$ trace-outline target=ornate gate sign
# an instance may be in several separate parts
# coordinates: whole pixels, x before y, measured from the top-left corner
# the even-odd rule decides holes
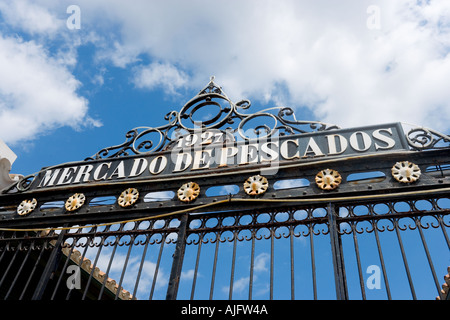
[[[47,167],[2,190],[0,196],[0,299],[56,299],[63,296],[68,299],[155,299],[159,288],[165,285],[165,295],[158,298],[178,299],[183,278],[190,282],[190,295],[186,293],[181,298],[220,298],[220,291],[216,287],[220,246],[232,245],[231,257],[226,260],[228,283],[224,290],[230,299],[245,282],[247,299],[252,299],[257,283],[255,262],[269,261],[268,298],[277,298],[276,280],[284,277],[275,269],[282,268],[275,260],[275,241],[288,240],[289,298],[295,298],[296,286],[306,273],[297,271],[298,261],[295,239],[308,239],[311,282],[311,298],[319,299],[316,272],[319,262],[314,245],[326,237],[334,278],[334,299],[367,298],[368,291],[361,251],[373,253],[384,284],[382,291],[391,300],[389,265],[385,261],[380,233],[395,234],[397,251],[411,298],[424,298],[416,291],[414,274],[402,238],[418,231],[434,287],[440,299],[447,297],[448,287],[441,289],[438,274],[442,274],[449,257],[450,163],[450,137],[430,129],[413,127],[406,134],[402,122],[354,128],[343,128],[327,123],[297,120],[291,108],[271,108],[254,113],[245,113],[252,107],[249,100],[233,103],[211,77],[211,82],[182,108],[166,115],[167,124],[159,127],[138,127],[126,133],[126,140],[121,144],[103,149],[85,160]],[[424,233],[427,229],[441,232],[438,247],[441,261],[434,258]],[[239,258],[248,259],[247,276],[241,275],[239,285],[234,281],[237,276],[236,263]],[[79,285],[70,286],[71,276],[66,270],[72,266],[80,268]],[[357,242],[375,235],[376,251],[367,249]],[[350,286],[346,265],[354,265],[357,290]],[[172,247],[173,258],[169,259],[170,273],[162,263],[166,247]],[[238,242],[252,244],[247,253],[237,257]],[[198,277],[211,271],[208,289],[196,289],[206,277]],[[153,265],[152,280],[141,281],[149,264]],[[266,243],[267,252],[257,255],[256,243]],[[123,263],[116,279],[111,278],[117,260]],[[154,260],[149,260],[149,248],[160,248]],[[352,251],[351,263],[343,260]],[[202,248],[212,253],[202,257]],[[125,253],[120,253],[120,247],[128,248]],[[193,254],[187,255],[186,250],[194,250]],[[138,268],[129,266],[132,260]]]
[[[193,133],[180,137],[174,145],[162,151],[146,154],[138,153],[131,157],[119,157],[52,167],[41,172],[36,177],[27,190],[88,183],[92,184],[98,182],[116,182],[122,180],[148,180],[154,178],[179,176],[212,170],[221,171],[234,171],[239,167],[251,165],[256,166],[269,162],[286,163],[320,157],[326,158],[340,156],[374,153],[397,150],[406,150],[407,144],[405,138],[401,134],[401,124],[391,124],[382,126],[344,130],[322,131],[310,134],[275,137],[270,136],[246,141],[236,141],[232,135],[225,132],[209,130],[198,133]],[[150,146],[152,141],[147,142]]]

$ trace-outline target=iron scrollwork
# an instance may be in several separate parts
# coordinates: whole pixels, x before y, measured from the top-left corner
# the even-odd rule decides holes
[[[417,127],[410,130],[406,136],[409,146],[418,151],[429,149],[440,149],[447,148],[450,144],[450,136],[441,133],[431,129],[421,127]]]
[[[338,126],[315,121],[301,121],[297,120],[293,109],[286,107],[276,107],[267,109],[251,114],[242,113],[252,105],[249,100],[244,100],[234,103],[230,100],[222,89],[214,81],[212,76],[209,84],[183,106],[179,112],[175,111],[169,112],[164,118],[169,123],[158,127],[139,127],[126,132],[126,141],[121,144],[105,148],[85,160],[93,160],[118,157],[163,151],[170,149],[180,137],[190,134],[211,130],[219,130],[227,135],[232,134],[247,140],[254,138],[268,138],[276,134],[283,135],[301,134],[306,132],[339,129]],[[246,130],[244,126],[252,120],[262,118],[258,125]],[[271,126],[266,123],[272,122]],[[203,113],[207,111],[207,116]],[[156,138],[152,139],[153,134]],[[233,128],[236,123],[237,127]]]

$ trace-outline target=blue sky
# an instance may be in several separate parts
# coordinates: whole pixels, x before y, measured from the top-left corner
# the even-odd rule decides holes
[[[159,126],[165,124],[164,115],[173,110],[178,110],[207,84],[212,74],[233,102],[249,98],[252,102],[252,112],[275,106],[288,106],[297,110],[297,119],[316,120],[348,127],[402,121],[432,128],[450,134],[450,0],[419,1],[401,0],[320,1],[294,0],[271,1],[261,0],[230,1],[178,0],[159,1],[89,0],[54,1],[46,0],[3,0],[0,4],[0,136],[18,156],[10,173],[29,175],[46,166],[85,159],[105,147],[122,143],[130,129],[140,126]],[[267,276],[267,256],[259,251],[256,255],[260,264],[255,276]],[[70,28],[74,18],[80,18],[79,28]],[[72,16],[77,13],[66,9],[75,4],[79,10],[79,16]],[[225,282],[216,290],[227,296]],[[236,280],[245,279],[248,275],[238,274]],[[192,268],[189,264],[184,272],[189,273]]]
[[[246,98],[251,100],[253,112],[269,107],[282,105],[297,108],[297,119],[318,120],[347,127],[394,121],[402,121],[430,127],[445,132],[449,132],[450,103],[448,85],[450,79],[449,38],[450,6],[448,1],[372,1],[342,2],[338,5],[329,0],[313,1],[229,1],[225,2],[195,1],[107,1],[81,1],[18,0],[1,2],[0,8],[0,138],[8,144],[18,156],[11,172],[25,174],[35,172],[43,166],[84,159],[103,147],[121,143],[127,131],[138,126],[156,126],[164,124],[163,115],[172,110],[178,110],[207,83],[212,74],[234,102]],[[76,5],[79,11],[72,11],[69,5]]]

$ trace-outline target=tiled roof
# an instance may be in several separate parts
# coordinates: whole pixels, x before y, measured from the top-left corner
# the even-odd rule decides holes
[[[450,297],[447,295],[449,295],[450,281],[450,265],[447,269],[448,275],[447,273],[444,277],[445,282],[442,286],[442,290],[440,292],[440,296],[435,298],[438,300],[448,300]]]
[[[77,249],[73,249],[70,255],[70,246],[68,243],[67,245],[63,245],[62,252],[65,256],[70,256],[70,260],[73,261],[76,265],[80,265],[81,254]],[[115,280],[108,277],[105,284],[105,288],[111,292],[116,296],[119,286]],[[106,277],[106,273],[102,271],[96,266],[92,274],[92,277],[101,283],[103,283]],[[92,263],[88,258],[84,257],[80,267],[90,275],[92,271],[93,267]],[[122,300],[136,300],[129,291],[122,289],[120,293],[119,292],[118,298]],[[41,236],[47,235],[51,230],[45,230],[41,232]],[[56,240],[53,240],[49,243],[54,246],[56,244]]]
[[[112,292],[115,296],[119,287],[115,280],[108,277],[105,284],[105,288]],[[101,283],[105,282],[106,273],[102,271],[96,266],[92,274],[92,277]],[[88,258],[84,257],[80,267],[88,273],[91,274],[93,266]],[[75,264],[80,265],[81,254],[78,250],[74,249],[71,253],[70,258]],[[132,297],[132,295],[129,291],[122,289],[118,296],[119,299],[124,300],[132,300],[137,299]],[[70,247],[63,247],[62,250],[63,254],[67,256],[70,254]]]

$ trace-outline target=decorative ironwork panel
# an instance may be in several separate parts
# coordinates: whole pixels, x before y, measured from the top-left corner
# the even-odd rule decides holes
[[[178,111],[173,111],[166,115],[167,124],[157,127],[141,127],[128,131],[124,143],[103,149],[85,160],[46,168],[0,191],[0,300],[56,299],[79,300],[189,299],[417,299],[448,298],[448,285],[441,286],[443,274],[448,266],[450,243],[448,233],[450,226],[450,137],[430,129],[414,127],[404,134],[405,124],[398,123],[347,129],[316,121],[299,121],[291,108],[269,108],[252,114],[244,113],[252,106],[248,99],[233,103],[212,78],[208,85]],[[201,119],[204,110],[213,115],[208,119]]]

